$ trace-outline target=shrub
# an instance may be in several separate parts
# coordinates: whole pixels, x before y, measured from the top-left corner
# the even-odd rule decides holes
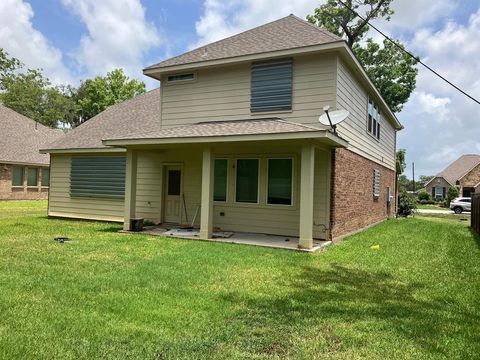
[[[427,201],[431,200],[431,196],[427,191],[423,190],[424,191],[420,191],[417,196],[420,201]]]
[[[436,201],[430,199],[428,200],[422,200],[418,201],[420,204],[425,205],[432,205],[436,204]]]
[[[409,194],[405,191],[401,191],[399,196],[398,213],[399,216],[407,216],[411,215],[416,208],[416,206],[415,199]]]
[[[453,199],[459,196],[459,191],[457,187],[452,186],[452,187],[449,188],[447,195],[447,200],[446,198],[447,204],[446,202],[446,207],[449,207],[450,204]]]

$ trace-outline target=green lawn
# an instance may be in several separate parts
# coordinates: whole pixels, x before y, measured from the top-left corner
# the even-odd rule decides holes
[[[432,204],[417,204],[417,208],[420,209],[440,210],[450,210],[447,208]]]
[[[119,225],[94,222],[46,219],[44,202],[0,202],[0,359],[359,359],[474,359],[480,355],[480,239],[475,237],[465,224],[436,219],[432,221],[416,218],[389,221],[346,240],[322,253],[311,254],[246,246],[135,235],[118,234]],[[73,241],[63,244],[53,241],[53,236],[69,236]],[[378,252],[369,247],[377,244],[381,246]]]

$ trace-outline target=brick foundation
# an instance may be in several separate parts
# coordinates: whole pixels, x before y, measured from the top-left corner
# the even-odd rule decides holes
[[[40,184],[36,187],[32,187],[28,188],[26,185],[26,173],[25,176],[24,187],[12,187],[12,171],[13,165],[7,164],[0,164],[0,200],[46,200],[48,197],[48,188],[41,188]],[[39,172],[39,180],[41,173],[41,169]]]
[[[332,157],[331,206],[331,237],[336,239],[368,227],[382,221],[390,216],[394,216],[395,202],[395,172],[385,167],[365,158],[346,149],[335,149]],[[373,175],[374,169],[380,170],[380,196],[374,200],[373,191]],[[393,199],[391,204],[387,205],[387,187],[391,188]]]

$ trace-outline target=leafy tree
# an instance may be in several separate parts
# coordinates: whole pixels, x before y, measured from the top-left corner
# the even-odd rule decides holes
[[[415,66],[417,61],[404,52],[393,44],[385,40],[382,48],[371,39],[367,39],[366,45],[360,45],[369,29],[368,22],[373,19],[382,18],[389,21],[394,12],[391,6],[392,0],[343,0],[346,5],[358,13],[365,9],[364,20],[358,17],[351,11],[337,0],[328,0],[314,10],[314,15],[307,15],[307,20],[312,23],[323,27],[341,37],[345,37],[348,45],[358,58],[372,81],[379,90],[387,103],[393,111],[397,112],[401,110],[415,88],[418,70]],[[398,46],[404,46],[397,42]]]
[[[403,105],[408,99],[415,88],[418,70],[415,66],[417,61],[399,49],[391,42],[385,39],[382,48],[370,38],[368,38],[365,47],[355,44],[354,51],[360,62],[364,67],[368,75],[389,105],[392,111],[397,112],[401,111]],[[397,44],[401,47],[404,48],[403,44]]]
[[[433,176],[421,175],[417,181],[418,188],[424,188],[427,183],[432,179],[435,177]]]
[[[51,86],[49,80],[43,76],[40,70],[36,70],[28,69],[26,72],[13,75],[8,75],[2,79],[1,83],[4,91],[0,95],[0,99],[4,105],[22,114],[47,126],[54,127],[57,125],[57,121],[64,119],[65,109],[71,106],[67,98],[64,97],[60,90],[56,87]]]
[[[398,175],[404,174],[403,173],[406,167],[406,150],[404,149],[399,149],[396,153],[396,171]]]
[[[106,74],[105,77],[98,76],[93,79],[82,81],[79,88],[70,92],[70,96],[76,104],[74,113],[69,119],[72,125],[76,126],[98,114],[110,106],[124,101],[145,92],[145,83],[139,81],[135,79],[131,79],[126,75],[122,69],[116,69]]]
[[[415,199],[409,194],[406,191],[402,190],[404,191],[400,191],[399,197],[398,208],[398,214],[401,216],[408,216],[412,214],[417,207],[416,204]]]
[[[1,48],[0,49],[0,89],[4,91],[3,84],[3,79],[9,78],[13,76],[15,71],[19,69],[23,66],[19,60],[13,57],[10,57],[8,53]]]

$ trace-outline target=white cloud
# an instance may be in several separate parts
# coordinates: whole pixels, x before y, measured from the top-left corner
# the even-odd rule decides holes
[[[161,38],[156,27],[145,19],[145,10],[139,0],[62,0],[64,5],[73,13],[77,15],[86,26],[89,34],[83,36],[79,47],[73,54],[77,62],[84,70],[87,76],[99,75],[118,67],[123,67],[130,76],[141,78],[142,60],[145,54],[151,47],[158,46],[161,42]]]
[[[72,82],[72,77],[67,69],[64,65],[61,51],[52,45],[44,35],[33,27],[32,20],[34,13],[30,5],[22,0],[2,0],[0,3],[0,46],[6,50],[10,55],[20,59],[28,68],[42,68],[47,77],[53,82],[58,84],[63,83]]]
[[[204,5],[204,12],[199,20],[196,24],[196,29],[199,40],[191,46],[192,48],[221,39],[288,15],[292,13],[302,18],[313,11],[322,1],[312,0],[298,0],[294,1],[288,0],[205,0]]]
[[[399,134],[399,146],[407,148],[407,154],[410,161],[415,160],[422,173],[433,174],[445,167],[449,162],[464,153],[480,153],[480,106],[466,97],[421,66],[417,83],[417,90],[403,112],[399,116],[406,129]],[[416,52],[422,55],[422,60],[464,90],[480,99],[480,82],[477,75],[480,71],[480,64],[478,60],[480,53],[480,10],[470,16],[468,23],[462,25],[450,19],[441,29],[424,28],[417,31],[409,46]]]

